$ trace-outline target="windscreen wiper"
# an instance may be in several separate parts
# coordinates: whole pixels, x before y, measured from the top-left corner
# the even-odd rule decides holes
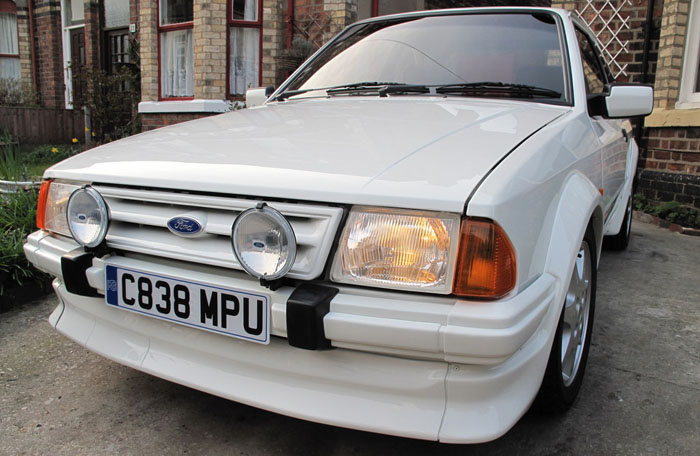
[[[554,90],[530,85],[498,82],[485,81],[483,82],[478,82],[444,85],[435,88],[435,92],[439,94],[464,93],[470,94],[481,93],[490,93],[514,95],[525,97],[537,97],[560,98],[562,94]]]
[[[405,85],[406,84],[395,82],[387,82],[367,81],[328,87],[303,89],[296,90],[284,91],[279,94],[273,99],[270,101],[282,101],[290,97],[313,91],[318,91],[325,90],[327,94],[338,94],[355,92],[359,91],[378,90],[384,87]]]

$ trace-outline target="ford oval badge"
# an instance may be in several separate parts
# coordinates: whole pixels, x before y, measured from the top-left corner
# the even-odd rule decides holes
[[[174,234],[181,236],[193,236],[200,233],[203,227],[200,222],[193,218],[185,216],[178,216],[170,219],[167,223],[168,229]]]

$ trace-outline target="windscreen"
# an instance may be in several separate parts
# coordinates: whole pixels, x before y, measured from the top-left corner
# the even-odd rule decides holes
[[[363,82],[374,82],[425,85],[440,85],[491,82],[535,86],[559,92],[564,99],[564,69],[560,37],[554,17],[546,13],[500,13],[496,14],[470,14],[397,19],[365,24],[349,30],[315,59],[286,89],[291,90],[319,89]]]

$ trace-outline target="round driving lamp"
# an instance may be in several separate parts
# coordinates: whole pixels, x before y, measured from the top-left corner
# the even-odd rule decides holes
[[[294,232],[289,222],[281,213],[261,202],[257,207],[246,210],[237,217],[232,226],[232,241],[233,251],[239,263],[247,273],[256,278],[266,280],[273,280],[281,278],[290,271],[295,260],[296,254],[296,240]]]
[[[96,247],[102,243],[106,235],[109,221],[107,205],[101,195],[92,187],[87,186],[76,190],[72,193],[68,201],[66,212],[69,230],[73,238],[82,246],[91,248]]]

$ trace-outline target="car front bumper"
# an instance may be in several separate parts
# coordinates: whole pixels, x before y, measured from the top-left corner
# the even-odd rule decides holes
[[[287,344],[285,310],[292,286],[269,292],[243,273],[173,262],[145,256],[111,257],[110,261],[129,267],[150,270],[252,292],[269,294],[271,304],[271,344],[256,344],[128,312],[106,305],[103,296],[89,297],[69,293],[63,282],[60,258],[78,247],[72,240],[39,231],[29,237],[24,251],[31,263],[57,277],[53,284],[60,301],[50,320],[57,330],[85,347],[112,360],[168,380],[252,406],[308,420],[372,432],[455,443],[471,443],[492,440],[507,432],[527,410],[541,383],[559,313],[559,286],[554,277],[544,274],[519,293],[500,302],[463,301],[452,298],[341,287],[323,321],[325,335],[337,349],[314,351],[296,348]],[[100,293],[104,293],[104,260],[96,257],[86,272],[88,283]]]

